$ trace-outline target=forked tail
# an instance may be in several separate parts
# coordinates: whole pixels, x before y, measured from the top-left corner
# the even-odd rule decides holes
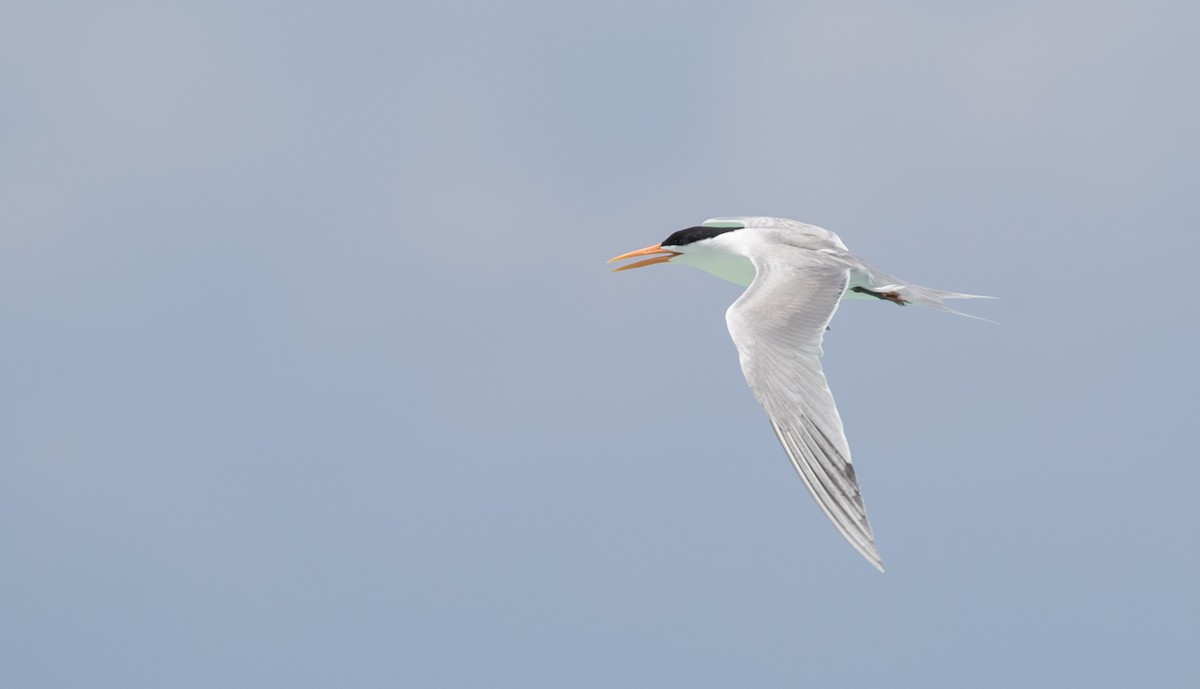
[[[889,275],[864,263],[861,271],[852,270],[852,276],[849,287],[850,291],[891,301],[903,305],[911,303],[975,319],[988,321],[988,319],[959,311],[949,307],[943,301],[947,299],[994,299],[995,297],[937,290],[909,283]]]
[[[981,317],[959,311],[946,305],[943,300],[948,299],[995,299],[995,297],[937,290],[916,285],[900,285],[899,293],[901,298],[909,302],[954,314],[981,320],[990,320]]]

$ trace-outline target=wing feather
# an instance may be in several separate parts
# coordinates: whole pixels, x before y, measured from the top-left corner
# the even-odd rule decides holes
[[[769,257],[749,257],[757,273],[752,283],[725,315],[748,384],[763,407],[780,442],[819,506],[852,546],[880,571],[884,571],[873,537],[842,424],[819,361],[824,333],[850,281],[850,268],[817,252],[798,248],[772,246]]]

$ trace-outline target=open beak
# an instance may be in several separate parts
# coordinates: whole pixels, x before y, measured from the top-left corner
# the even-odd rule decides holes
[[[681,253],[661,248],[660,243],[652,246],[631,252],[609,259],[608,263],[640,256],[652,255],[654,257],[616,268],[611,272],[617,272],[651,265],[659,263],[664,263]]]

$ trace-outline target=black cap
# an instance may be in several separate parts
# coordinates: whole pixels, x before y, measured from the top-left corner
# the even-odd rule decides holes
[[[671,246],[684,246],[702,240],[712,238],[721,234],[744,228],[739,226],[714,227],[701,225],[688,228],[674,232],[660,244],[664,247]]]

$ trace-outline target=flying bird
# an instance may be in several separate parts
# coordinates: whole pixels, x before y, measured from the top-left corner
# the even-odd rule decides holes
[[[914,285],[886,274],[851,253],[836,234],[819,227],[789,219],[766,217],[717,217],[671,234],[662,243],[615,257],[608,262],[647,256],[642,260],[616,268],[615,272],[662,263],[690,265],[748,289],[726,310],[726,320],[747,383],[762,406],[782,446],[819,506],[851,545],[882,573],[884,568],[874,540],[840,417],[820,364],[823,336],[843,297],[885,300],[901,306],[916,304],[954,313],[942,300],[987,297],[936,290]]]

